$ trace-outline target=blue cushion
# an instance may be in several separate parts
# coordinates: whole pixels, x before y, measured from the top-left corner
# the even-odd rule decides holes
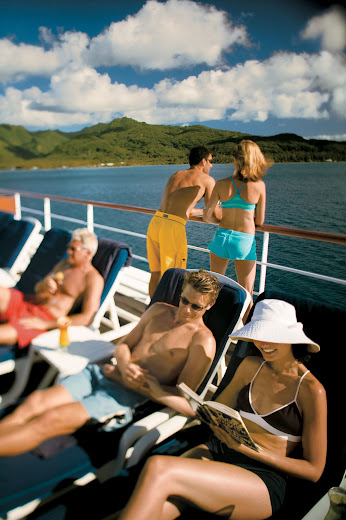
[[[30,264],[22,275],[16,286],[16,288],[24,293],[33,293],[35,284],[49,273],[58,262],[67,256],[66,249],[70,241],[72,235],[70,232],[60,229],[52,228],[51,230],[47,231],[39,247],[31,260]]]
[[[11,268],[16,260],[26,242],[35,226],[34,222],[26,220],[16,220],[12,219],[7,224],[6,228],[2,228],[0,231],[0,268]]]
[[[10,213],[2,211],[0,211],[0,232],[7,227],[8,223],[14,220],[14,215]]]
[[[100,238],[98,242],[98,249],[92,261],[93,265],[100,273],[103,277],[105,282],[103,292],[101,298],[101,304],[102,304],[119,272],[124,265],[130,265],[132,258],[131,250],[127,244],[104,238]]]
[[[13,345],[0,345],[0,363],[2,363],[6,361],[13,360],[15,359],[15,351],[13,347]]]

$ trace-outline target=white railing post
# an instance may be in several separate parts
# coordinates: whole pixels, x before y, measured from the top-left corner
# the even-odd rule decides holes
[[[14,218],[18,220],[21,219],[21,197],[19,193],[15,193],[14,195],[15,207],[15,213]]]
[[[260,270],[259,290],[259,294],[263,292],[265,290],[266,276],[267,266],[262,264],[267,263],[269,246],[269,234],[268,232],[264,232],[262,248],[262,252],[261,261],[262,262]]]
[[[94,221],[93,206],[92,204],[88,204],[87,207],[87,227],[90,232],[94,232]]]
[[[50,230],[51,228],[51,212],[50,199],[46,197],[44,199],[44,227],[46,231]]]

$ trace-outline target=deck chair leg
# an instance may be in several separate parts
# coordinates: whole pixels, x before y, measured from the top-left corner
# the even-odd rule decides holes
[[[37,387],[38,390],[44,389],[51,385],[58,374],[57,369],[51,366],[50,366],[46,373],[41,380]]]
[[[8,406],[16,402],[24,390],[27,384],[34,361],[34,352],[32,347],[30,344],[28,355],[22,358],[16,359],[15,364],[15,380],[13,384],[8,392],[0,396],[0,409],[6,408]]]

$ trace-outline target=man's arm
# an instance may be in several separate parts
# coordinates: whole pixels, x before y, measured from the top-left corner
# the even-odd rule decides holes
[[[36,283],[34,289],[35,294],[39,297],[47,293],[53,296],[57,291],[59,283],[57,279],[56,279],[54,275],[61,270],[65,264],[66,260],[61,260],[54,268],[54,269],[41,280]]]
[[[219,192],[219,183],[217,182],[211,194],[210,198],[208,202],[206,202],[206,207],[203,213],[203,219],[208,222],[213,223],[219,223],[222,217],[222,209],[218,205],[220,197]]]
[[[82,308],[80,313],[70,315],[69,317],[71,321],[70,324],[74,326],[78,325],[82,326],[86,326],[90,325],[92,321],[94,316],[98,309],[100,304],[101,295],[103,290],[104,285],[104,281],[101,275],[95,271],[91,271],[87,278],[87,285],[85,290],[83,294],[82,304]]]
[[[215,356],[215,340],[210,331],[200,331],[195,334],[189,347],[189,351],[187,360],[183,368],[177,381],[177,384],[184,382],[193,390],[197,389],[207,373]],[[149,374],[146,378],[148,385],[151,398],[161,403],[174,409],[180,413],[187,416],[195,416],[195,412],[191,407],[186,398],[181,395],[177,386],[163,386]]]
[[[211,176],[206,175],[205,189],[204,196],[203,194],[205,206],[209,204],[215,185],[215,181]],[[221,211],[216,204],[212,211],[214,219],[213,222],[218,223],[222,215]],[[203,218],[204,212],[203,208],[193,208],[190,213],[190,216],[201,217]]]
[[[161,312],[162,308],[162,304],[154,304],[145,311],[141,317],[141,319],[131,332],[122,339],[116,346],[114,356],[117,362],[117,367],[124,382],[129,384],[138,383],[144,383],[143,375],[148,373],[148,371],[143,369],[137,364],[132,362],[131,353],[134,347],[138,344],[142,337],[145,329],[149,321],[151,320]]]

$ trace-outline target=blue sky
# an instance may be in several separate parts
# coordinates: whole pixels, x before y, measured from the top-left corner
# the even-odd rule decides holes
[[[215,0],[196,2],[192,0],[0,0],[0,123],[22,125],[31,130],[56,129],[71,131],[124,116],[152,124],[192,125],[197,124],[260,135],[270,135],[291,132],[307,137],[346,140],[346,69],[345,64],[346,12],[341,3],[319,0],[291,0],[283,2],[276,0]]]

